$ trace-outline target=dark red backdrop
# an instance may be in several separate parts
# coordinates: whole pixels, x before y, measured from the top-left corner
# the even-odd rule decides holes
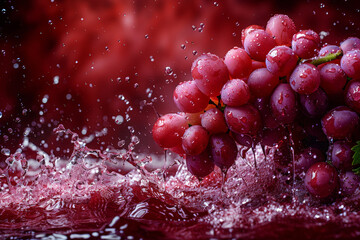
[[[134,1],[112,0],[33,0],[29,1],[8,1],[2,5],[0,16],[0,117],[0,148],[7,148],[14,152],[19,146],[25,128],[31,127],[30,139],[48,152],[64,144],[56,142],[51,130],[60,123],[78,133],[82,132],[87,134],[107,128],[108,134],[95,140],[90,146],[103,149],[109,145],[116,146],[120,140],[125,140],[128,144],[130,135],[128,127],[133,126],[141,141],[136,151],[147,152],[159,152],[160,148],[153,143],[150,132],[156,116],[152,108],[142,106],[145,100],[149,102],[154,101],[154,105],[160,113],[175,112],[176,108],[172,101],[172,92],[178,82],[190,79],[190,69],[192,61],[203,52],[211,52],[222,56],[235,45],[240,46],[240,34],[242,29],[251,24],[266,25],[267,20],[275,13],[284,13],[293,18],[299,30],[311,28],[318,32],[324,31],[330,34],[322,41],[335,44],[350,36],[360,37],[360,3],[356,1],[285,1],[234,0],[222,1],[188,0],[171,1],[163,0],[138,0]],[[124,118],[123,124],[117,124],[113,118],[120,115]],[[164,71],[169,66],[174,74]],[[65,153],[55,151],[58,156]],[[2,153],[0,159],[6,159]],[[126,114],[130,120],[126,121]]]

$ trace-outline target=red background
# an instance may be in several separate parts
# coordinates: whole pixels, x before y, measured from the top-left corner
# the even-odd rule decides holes
[[[211,52],[222,57],[234,46],[241,46],[240,38],[242,29],[251,24],[266,25],[267,20],[275,13],[283,13],[289,15],[294,21],[298,30],[310,28],[318,32],[322,31],[329,32],[329,36],[324,38],[323,43],[338,44],[347,37],[354,36],[360,37],[360,3],[356,1],[284,1],[235,0],[221,1],[187,0],[174,1],[160,0],[138,0],[134,1],[112,0],[33,0],[2,3],[0,17],[0,113],[0,149],[7,148],[14,152],[21,142],[25,128],[31,127],[30,139],[48,152],[66,144],[55,140],[51,130],[60,123],[81,135],[83,128],[87,128],[87,135],[107,127],[107,135],[96,139],[89,146],[103,149],[109,146],[117,147],[119,140],[131,141],[128,126],[133,126],[140,141],[135,150],[139,152],[161,152],[160,148],[153,143],[150,131],[157,117],[150,106],[141,107],[145,101],[152,102],[160,114],[177,111],[172,100],[172,93],[177,83],[190,79],[191,62],[204,52]],[[115,123],[114,116],[121,115],[125,118],[128,113],[130,120],[119,125]],[[171,67],[173,75],[166,74],[165,67]],[[67,154],[55,150],[55,155],[63,156]],[[54,84],[54,79],[58,75],[59,84]],[[42,103],[44,96],[48,96],[48,102]],[[0,153],[0,159],[6,159],[4,155]],[[118,95],[123,95],[125,100],[120,99]]]

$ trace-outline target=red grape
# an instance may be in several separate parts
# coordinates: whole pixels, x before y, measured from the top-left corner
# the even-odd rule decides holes
[[[279,77],[269,72],[267,68],[259,68],[252,72],[249,77],[247,83],[250,89],[250,91],[255,97],[259,98],[266,97],[270,96],[275,87],[279,84]]]
[[[270,51],[266,56],[266,66],[269,71],[274,74],[276,74],[279,76],[287,76],[293,71],[297,64],[298,58],[292,49],[286,46],[277,46],[270,50]]]
[[[229,81],[223,86],[223,87],[221,91],[221,99],[224,103],[225,104],[229,106],[234,106],[234,107],[243,105],[247,103],[249,101],[250,97],[250,91],[249,87],[243,80],[237,79],[233,79]]]
[[[194,79],[197,86],[203,93],[210,97],[219,95],[221,90],[223,86],[229,79],[229,74],[226,66],[222,59],[217,56],[213,54],[208,53],[203,55],[198,58],[193,62],[191,71],[193,80]]]
[[[350,171],[340,174],[340,185],[341,193],[346,196],[350,196],[351,195],[359,188],[360,184],[360,176],[358,175],[357,175],[351,171]]]
[[[153,127],[152,132],[153,138],[158,145],[163,148],[171,148],[176,146],[181,145],[182,139],[181,139],[185,131],[188,127],[185,117],[179,114],[172,113],[174,114],[167,114],[159,118],[155,123]]]
[[[349,38],[348,38],[342,42],[341,41],[340,47],[342,50],[345,55],[348,51],[350,51],[356,49],[360,49],[360,39],[356,37],[351,37]]]
[[[286,15],[281,14],[277,14],[272,17],[268,21],[266,26],[266,30],[270,35],[274,37],[277,45],[284,45],[291,46],[291,43],[292,37],[296,32],[296,27],[292,19],[290,18]]]
[[[320,87],[324,89],[326,93],[330,95],[334,95],[341,94],[345,85],[347,81],[347,78],[345,72],[341,69],[340,65],[333,63],[328,63],[330,64],[325,64],[320,70],[320,80],[321,78]]]
[[[327,56],[329,54],[333,54],[339,51],[341,51],[340,47],[335,45],[326,45],[321,48],[319,52],[319,56],[322,57]]]
[[[347,75],[351,78],[360,78],[360,50],[349,50],[341,59],[341,63],[340,61],[341,67]]]
[[[248,135],[240,134],[233,132],[231,132],[231,134],[234,138],[236,142],[240,145],[247,147],[252,147],[253,141],[253,137],[252,137]]]
[[[224,111],[225,118],[228,125],[231,131],[241,134],[256,135],[259,130],[261,127],[261,119],[259,111],[254,107],[250,105],[247,105],[249,104],[238,107],[231,107],[227,106]]]
[[[284,124],[290,123],[294,121],[296,117],[297,113],[297,101],[295,92],[291,89],[290,85],[285,83],[283,83],[278,85],[272,94],[270,101],[272,112],[275,118],[280,122]]]
[[[289,81],[290,85],[295,92],[302,94],[310,94],[314,92],[319,88],[320,84],[320,74],[318,70],[315,66],[311,64],[305,63],[306,64],[301,64],[297,66],[291,75]]]
[[[328,98],[325,92],[320,88],[318,88],[314,93],[307,95],[300,95],[300,99],[301,109],[303,110],[304,114],[310,117],[320,117],[324,114],[325,114],[328,109]]]
[[[344,106],[339,106],[326,113],[323,117],[321,121],[323,130],[328,138],[337,139],[350,139],[354,133],[358,126],[359,118],[357,114],[349,108]]]
[[[295,53],[296,54],[301,58],[307,59],[310,58],[314,57],[316,53],[316,50],[318,50],[320,42],[320,38],[318,34],[312,30],[303,30],[293,35],[292,42],[292,48]]]
[[[181,111],[191,113],[196,113],[201,111],[205,109],[209,102],[210,98],[211,97],[207,96],[199,90],[194,81],[188,81],[180,83],[177,87],[176,87],[173,95],[174,101],[176,105]]]
[[[194,155],[187,155],[186,158],[186,164],[189,171],[195,176],[199,178],[203,178],[210,174],[214,169],[214,164],[211,153],[207,148],[205,151],[198,155],[192,156]]]
[[[264,28],[258,25],[251,25],[242,30],[241,35],[241,41],[243,46],[244,46],[244,42],[247,35],[252,32],[256,30],[265,30]]]
[[[299,154],[295,156],[295,168],[297,172],[302,172],[302,171],[306,172],[312,165],[318,162],[323,162],[325,161],[325,157],[324,155],[319,149],[311,147],[308,147],[300,152]]]
[[[251,57],[253,59],[257,61],[265,61],[266,56],[267,54],[276,44],[275,40],[266,32],[263,30],[255,30],[247,35],[244,42],[244,47],[246,51]]]
[[[213,108],[208,110],[203,114],[201,116],[201,124],[210,134],[223,133],[227,132],[229,130],[228,129],[223,112],[222,112],[217,108]]]
[[[196,125],[189,127],[185,132],[182,138],[182,147],[186,154],[193,155],[198,155],[203,152],[206,148],[208,144],[209,140],[209,134],[206,130],[206,129],[199,125]]]
[[[346,104],[358,113],[360,113],[360,82],[355,80],[353,81],[351,81],[347,86],[345,93],[345,100]]]
[[[232,166],[236,159],[238,151],[237,146],[234,140],[227,134],[217,134],[211,136],[209,142],[213,159],[216,166],[217,165],[221,170],[225,171]]]
[[[265,68],[266,66],[265,62],[258,61],[252,60],[251,72],[257,69],[261,68]]]
[[[351,149],[353,145],[352,143],[345,141],[336,141],[333,145],[330,150],[331,150],[330,155],[331,153],[331,161],[334,167],[335,167],[340,170],[351,170],[352,166],[352,164],[353,158],[352,160],[353,153]]]
[[[232,78],[242,78],[246,77],[250,74],[252,65],[252,62],[250,57],[244,49],[236,47],[232,48],[234,49],[229,50],[225,56],[224,61],[228,69],[229,73]]]
[[[253,103],[253,104],[259,111],[261,115],[263,126],[267,128],[273,129],[279,127],[281,124],[273,115],[270,102],[270,98],[257,98]]]
[[[324,162],[319,162],[311,166],[306,173],[305,178],[305,185],[307,189],[310,193],[316,197],[320,198],[324,198],[329,197],[333,193],[334,193],[337,188],[339,184],[339,180],[337,172],[335,168],[328,164]]]

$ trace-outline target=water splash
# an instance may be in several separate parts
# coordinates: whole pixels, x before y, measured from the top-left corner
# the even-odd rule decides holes
[[[258,145],[242,153],[243,157],[239,155],[233,167],[228,170],[226,182],[222,183],[222,174],[219,168],[201,181],[189,173],[183,159],[174,154],[170,155],[165,179],[161,170],[148,168],[153,161],[163,161],[163,156],[134,153],[134,148],[139,142],[138,137],[129,129],[132,134],[131,141],[125,148],[117,149],[109,147],[105,150],[91,149],[87,145],[98,137],[106,134],[106,130],[88,136],[82,137],[60,124],[53,132],[59,138],[68,138],[74,147],[69,158],[61,158],[46,152],[31,142],[29,136],[30,128],[26,131],[21,148],[7,158],[5,167],[0,170],[0,233],[4,236],[12,236],[20,233],[24,236],[41,237],[61,235],[73,238],[80,234],[87,234],[86,237],[108,236],[127,236],[142,237],[139,228],[147,231],[155,239],[158,233],[170,238],[225,237],[267,236],[267,229],[276,226],[277,234],[285,233],[295,226],[294,222],[306,224],[307,228],[316,232],[319,227],[335,225],[340,229],[360,227],[359,205],[360,193],[359,188],[353,196],[331,204],[326,205],[308,195],[303,186],[301,176],[297,176],[294,183],[286,174],[286,170],[280,171],[278,163],[274,159],[276,148],[267,148],[265,158],[262,147]],[[292,202],[292,196],[295,192],[298,202]],[[252,166],[256,157],[257,169]],[[358,232],[353,232],[354,236],[359,236]]]

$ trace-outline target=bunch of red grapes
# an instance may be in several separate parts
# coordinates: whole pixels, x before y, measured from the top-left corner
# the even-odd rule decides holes
[[[194,61],[191,70],[192,80],[179,83],[174,92],[174,101],[181,112],[163,115],[154,124],[152,132],[154,140],[163,148],[185,156],[188,170],[199,179],[204,178],[213,171],[216,164],[224,173],[233,165],[238,155],[238,146],[253,147],[257,144],[276,147],[274,159],[280,165],[292,165],[295,173],[306,173],[303,178],[307,190],[317,198],[324,199],[338,193],[339,188],[344,195],[351,195],[359,185],[360,178],[352,172],[352,148],[359,137],[360,87],[360,39],[355,37],[348,38],[339,45],[321,45],[321,36],[312,30],[302,30],[298,32],[294,23],[288,16],[279,14],[270,18],[265,28],[254,24],[243,29],[241,39],[243,48],[235,47],[228,51],[224,58],[208,53],[202,55]]]

